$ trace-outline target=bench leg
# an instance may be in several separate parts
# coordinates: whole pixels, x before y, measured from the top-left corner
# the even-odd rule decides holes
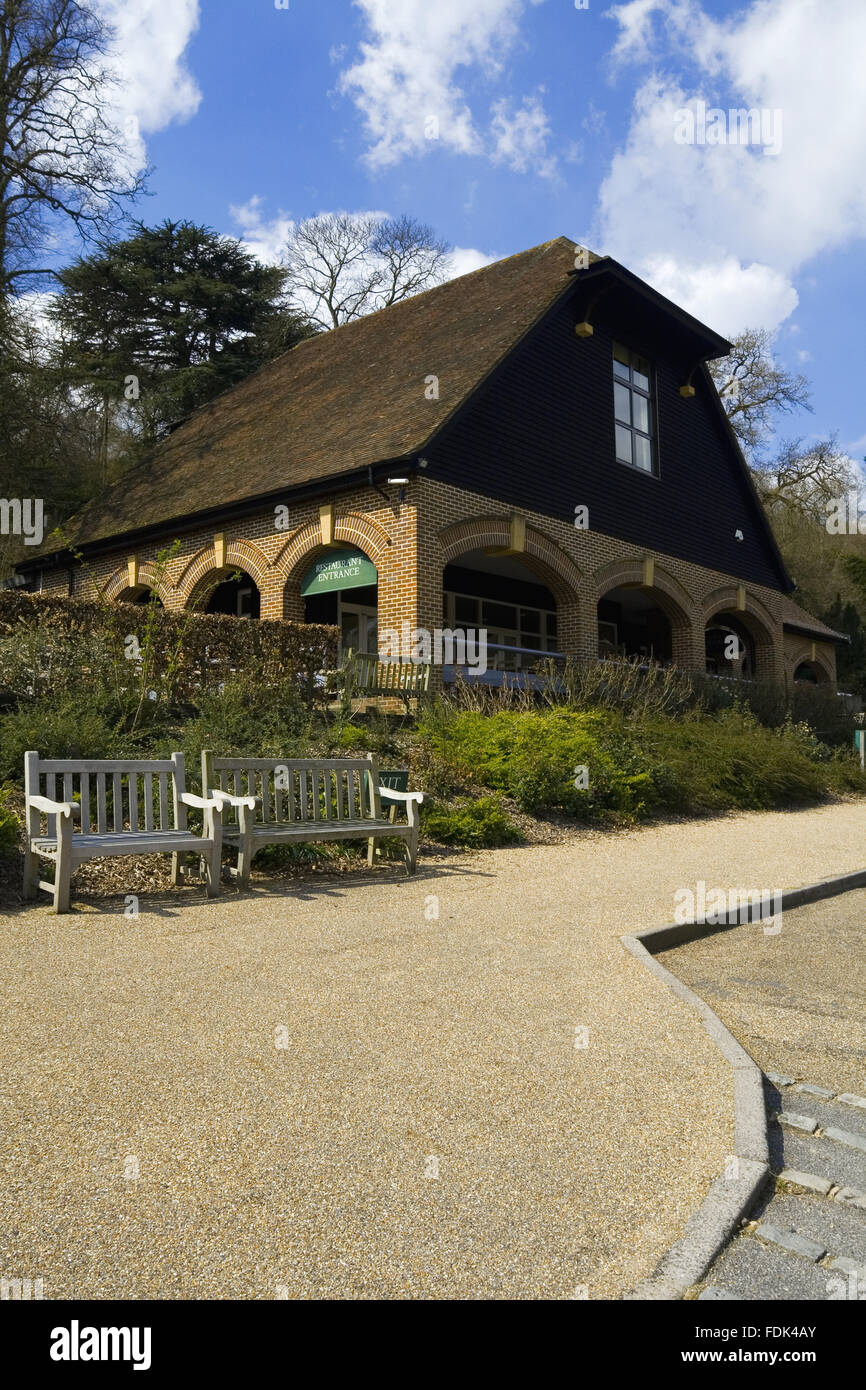
[[[172,858],[171,881],[172,886],[177,886],[183,882],[183,869],[181,863],[181,856],[177,853],[173,853],[171,857]]]
[[[245,805],[240,810],[240,839],[238,843],[238,882],[242,888],[249,888],[250,882],[250,868],[253,862],[253,823],[252,816]]]
[[[25,844],[24,857],[23,886],[23,895],[25,900],[34,899],[38,896],[39,869],[39,857],[30,849],[29,835]]]
[[[72,864],[71,859],[71,840],[72,824],[70,819],[64,816],[57,816],[57,853],[55,863],[55,874],[53,900],[54,913],[61,914],[69,913],[70,905]]]
[[[420,825],[420,814],[418,804],[411,800],[407,806],[410,833],[405,843],[405,850],[408,875],[416,873]]]
[[[367,858],[368,866],[371,867],[374,865],[376,849],[376,842],[375,837],[369,837],[368,842],[368,853]]]
[[[406,861],[407,873],[412,876],[416,871],[417,866],[418,844],[418,829],[414,826],[412,835],[404,842],[404,850]]]
[[[209,832],[212,843],[209,852],[204,858],[207,898],[213,898],[219,895],[220,883],[222,852],[222,821],[221,812],[210,811],[209,816],[209,825],[205,827]]]

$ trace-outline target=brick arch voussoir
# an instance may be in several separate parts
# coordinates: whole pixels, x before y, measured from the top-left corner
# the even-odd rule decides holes
[[[149,588],[156,593],[165,607],[171,607],[177,596],[177,590],[156,567],[149,562],[139,565],[138,576],[139,585]],[[106,601],[116,601],[122,592],[130,588],[128,567],[124,566],[114,572],[101,590],[101,598]]]
[[[334,537],[336,541],[356,546],[381,570],[386,563],[393,543],[389,534],[381,525],[370,518],[357,513],[349,513],[335,518]],[[275,557],[273,567],[278,570],[281,584],[285,586],[296,577],[301,566],[314,553],[324,549],[321,540],[321,530],[319,522],[311,522],[300,528],[289,537]]]
[[[193,556],[178,579],[177,592],[181,595],[184,608],[197,608],[222,579],[239,570],[249,575],[262,595],[268,585],[270,567],[266,554],[252,542],[242,540],[230,543],[226,549],[225,564],[221,567],[216,566],[213,546],[205,547]]]
[[[525,534],[525,550],[514,557],[537,575],[553,593],[558,604],[578,604],[583,597],[583,574],[571,557],[546,535],[535,527],[527,526]],[[493,545],[508,545],[510,540],[510,517],[495,516],[457,522],[443,529],[439,535],[443,567],[467,551]]]
[[[700,621],[700,605],[676,578],[655,564],[651,591],[658,596],[658,605],[663,611],[673,627],[683,630],[695,631]],[[613,589],[625,585],[643,585],[643,565],[641,560],[614,561],[593,574],[596,604]]]
[[[737,610],[737,586],[728,586],[713,591],[703,602],[702,607],[704,628],[720,612],[731,612],[748,626],[755,637],[760,641],[772,644],[776,641],[780,630],[780,625],[761,601],[746,591],[746,610]]]

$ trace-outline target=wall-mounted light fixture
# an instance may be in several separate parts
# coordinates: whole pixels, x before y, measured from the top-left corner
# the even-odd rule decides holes
[[[389,486],[396,486],[399,488],[398,495],[398,503],[401,504],[405,502],[406,498],[406,488],[410,479],[406,476],[389,476],[386,481]]]

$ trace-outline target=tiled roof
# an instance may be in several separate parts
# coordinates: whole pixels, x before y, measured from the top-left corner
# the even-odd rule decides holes
[[[303,342],[188,418],[155,450],[150,460],[128,473],[63,527],[64,537],[78,546],[208,510],[238,503],[417,452],[570,283],[575,264],[575,243],[561,237],[463,276],[380,311]],[[438,380],[438,399],[427,399],[425,380],[434,375]],[[45,542],[42,553],[58,550],[57,538]]]

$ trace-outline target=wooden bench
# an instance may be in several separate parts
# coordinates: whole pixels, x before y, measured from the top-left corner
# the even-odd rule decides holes
[[[405,658],[382,659],[374,655],[357,653],[350,649],[346,654],[344,665],[349,690],[357,699],[368,696],[385,697],[392,696],[403,700],[407,705],[410,698],[420,699],[429,692],[431,669],[430,663],[419,663]]]
[[[182,880],[180,854],[191,851],[198,855],[204,868],[208,898],[218,895],[222,840],[222,810],[220,801],[203,799],[185,791],[184,754],[174,753],[169,760],[149,761],[42,760],[35,750],[25,754],[26,837],[24,863],[24,897],[35,898],[39,889],[52,893],[55,912],[69,911],[71,874],[76,865],[90,859],[119,855],[172,854],[172,884]],[[187,810],[191,806],[204,812],[204,835],[188,829]],[[55,882],[40,881],[38,860],[42,858],[55,860]]]
[[[251,860],[263,845],[366,838],[368,842],[368,863],[373,864],[376,840],[387,836],[403,839],[407,870],[411,875],[416,870],[419,829],[419,809],[423,793],[383,789],[390,801],[405,804],[408,820],[396,823],[382,809],[378,767],[375,759],[279,759],[220,757],[208,750],[202,753],[202,786],[206,796],[224,806],[223,835],[226,844],[238,849],[236,874],[244,886],[249,884]]]

